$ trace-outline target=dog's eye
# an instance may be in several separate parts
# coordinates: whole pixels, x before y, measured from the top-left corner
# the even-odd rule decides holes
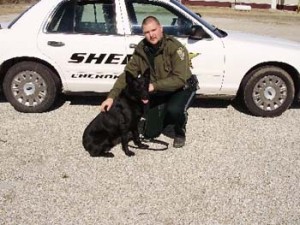
[[[141,78],[141,74],[139,74],[137,78],[139,78],[137,79]]]

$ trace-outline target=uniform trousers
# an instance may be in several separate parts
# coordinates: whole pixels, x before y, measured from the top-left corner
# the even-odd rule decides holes
[[[185,89],[181,89],[174,92],[157,92],[150,95],[150,110],[158,106],[163,104],[164,108],[165,114],[163,122],[163,129],[168,125],[174,125],[174,131],[176,136],[180,136],[185,137],[186,129],[186,124],[188,119],[188,115],[187,110],[191,105],[195,97],[196,91],[189,88]]]

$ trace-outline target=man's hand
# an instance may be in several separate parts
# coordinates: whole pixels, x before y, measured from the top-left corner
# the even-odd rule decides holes
[[[150,83],[149,86],[148,90],[149,92],[153,92],[154,91],[154,87],[152,83]]]
[[[111,98],[107,98],[105,101],[104,100],[100,106],[101,113],[102,112],[109,111],[113,103],[113,99]]]

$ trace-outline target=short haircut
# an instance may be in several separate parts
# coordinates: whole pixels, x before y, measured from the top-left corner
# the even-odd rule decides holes
[[[142,27],[150,22],[155,21],[159,26],[160,24],[160,23],[158,19],[156,17],[152,16],[148,16],[145,18],[144,19],[142,23]]]

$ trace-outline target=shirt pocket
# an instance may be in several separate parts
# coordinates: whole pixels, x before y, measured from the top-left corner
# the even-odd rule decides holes
[[[165,52],[162,56],[162,60],[164,68],[164,71],[167,73],[165,74],[169,74],[170,73],[172,69],[172,65],[170,60],[170,56],[169,58]]]

